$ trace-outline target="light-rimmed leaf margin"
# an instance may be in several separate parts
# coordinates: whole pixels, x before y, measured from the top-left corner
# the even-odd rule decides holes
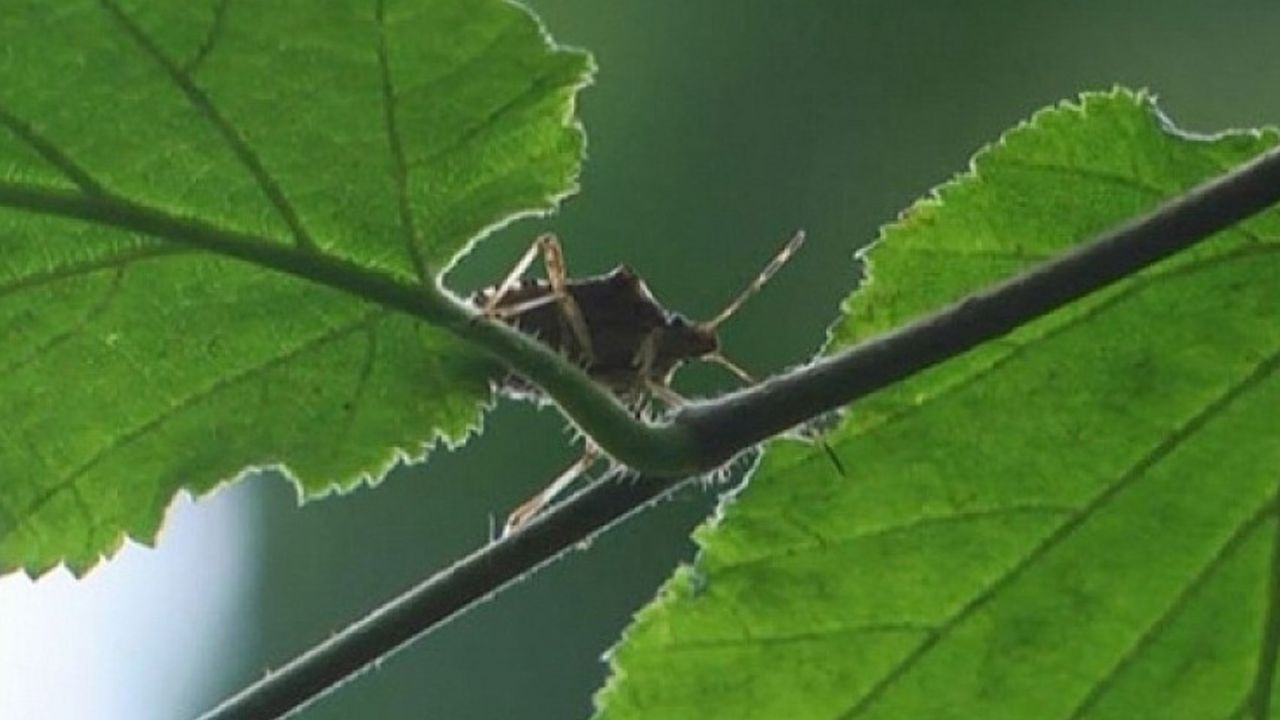
[[[20,568],[37,575],[61,561],[81,573],[128,536],[150,543],[175,492],[201,493],[251,467],[274,466],[289,471],[306,497],[376,479],[399,457],[421,457],[435,441],[458,441],[475,426],[495,364],[447,333],[387,308],[191,242],[176,244],[146,232],[146,220],[171,221],[252,245],[250,253],[356,269],[400,288],[426,287],[476,238],[519,215],[547,211],[574,188],[585,140],[571,113],[575,93],[588,82],[592,64],[587,54],[555,46],[527,10],[502,0],[347,3],[154,3],[84,0],[9,8],[0,26],[0,307],[0,572]],[[49,213],[60,202],[78,212]]]
[[[1256,717],[1268,707],[1280,634],[1276,560],[1280,440],[1270,419],[1280,402],[1280,286],[1280,213],[1272,209],[1107,290],[853,405],[828,439],[852,475],[836,478],[821,453],[794,442],[774,441],[749,484],[714,523],[698,531],[699,560],[677,572],[612,653],[614,676],[598,697],[599,716],[864,718],[949,717]],[[971,171],[907,211],[868,254],[871,279],[851,298],[832,334],[836,347],[875,334],[1050,255],[1277,144],[1274,129],[1197,137],[1174,131],[1147,95],[1118,90],[1042,112],[976,156]]]

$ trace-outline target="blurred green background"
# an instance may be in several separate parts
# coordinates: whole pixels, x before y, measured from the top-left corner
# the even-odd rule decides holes
[[[447,282],[462,293],[499,278],[540,230],[561,234],[572,274],[595,274],[623,261],[637,270],[666,304],[696,318],[709,316],[751,276],[795,228],[810,233],[805,249],[723,332],[729,353],[761,375],[804,360],[822,341],[824,328],[859,276],[852,254],[911,201],[963,169],[972,152],[1041,106],[1115,84],[1151,88],[1181,127],[1198,131],[1280,122],[1274,31],[1280,24],[1280,4],[1272,1],[1127,3],[937,2],[835,1],[788,3],[747,0],[690,3],[629,0],[601,3],[542,0],[534,3],[556,40],[590,49],[600,64],[596,84],[581,96],[580,115],[590,137],[580,193],[551,218],[521,221],[499,232],[457,267]],[[485,434],[455,453],[439,452],[426,465],[396,469],[379,488],[297,507],[293,489],[277,477],[255,478],[249,492],[263,535],[253,614],[230,619],[226,637],[238,638],[239,658],[216,670],[190,707],[203,708],[485,541],[490,525],[577,455],[556,413],[505,400],[487,417]],[[728,487],[700,486],[680,494],[425,638],[299,715],[306,720],[349,718],[556,719],[585,717],[606,669],[600,657],[675,564],[693,555],[688,533]],[[695,393],[726,384],[724,375],[706,370],[681,376],[682,388]]]

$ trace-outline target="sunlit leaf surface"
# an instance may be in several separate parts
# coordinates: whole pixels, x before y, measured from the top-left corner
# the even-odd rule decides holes
[[[1280,464],[1280,212],[1271,211],[1123,283],[923,375],[852,405],[828,438],[850,473],[841,479],[820,452],[798,442],[773,442],[747,487],[696,537],[703,551],[694,565],[680,569],[613,651],[614,676],[598,698],[600,718],[1085,719],[1276,717],[1271,698],[1280,632],[1277,504]],[[851,297],[832,335],[837,346],[877,333],[1056,253],[1276,144],[1275,131],[1193,138],[1173,131],[1147,98],[1118,91],[1043,111],[976,156],[972,170],[906,212],[869,252],[869,281]]]
[[[411,283],[436,275],[484,229],[523,213],[546,210],[573,187],[584,141],[570,117],[572,98],[590,70],[587,56],[553,47],[531,15],[501,0],[389,0],[374,2],[127,2],[123,0],[61,0],[57,2],[6,2],[0,13],[0,193],[35,190],[116,203],[127,225],[126,202],[307,253],[324,253]],[[42,571],[61,561],[83,571],[129,536],[151,542],[176,491],[204,492],[251,466],[281,466],[294,476],[303,495],[320,494],[378,477],[398,455],[420,456],[434,441],[462,439],[486,402],[491,365],[441,331],[343,294],[193,248],[0,203],[0,570]]]

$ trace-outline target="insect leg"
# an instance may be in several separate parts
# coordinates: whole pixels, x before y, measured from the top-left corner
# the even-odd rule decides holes
[[[490,317],[496,317],[495,311],[502,300],[519,282],[522,277],[539,253],[548,242],[556,243],[554,235],[544,234],[536,238],[505,278],[494,289],[481,309],[481,314]]]
[[[594,445],[588,443],[582,456],[563,471],[541,491],[520,505],[510,513],[505,523],[502,534],[503,538],[521,527],[544,508],[570,485],[599,458],[600,452]]]
[[[636,375],[640,389],[659,399],[671,409],[677,409],[688,402],[670,387],[671,376],[675,369],[665,378],[654,378],[653,373],[658,351],[658,343],[662,329],[656,328],[649,332],[639,344],[632,359],[632,366],[636,368]]]
[[[631,360],[631,365],[637,370],[637,377],[646,380],[651,378],[654,365],[656,361],[658,349],[658,342],[662,328],[654,328],[648,332],[639,344]]]
[[[589,329],[580,308],[567,287],[567,271],[562,249],[554,235],[545,235],[539,238],[538,243],[541,249],[548,279],[553,294],[561,310],[563,318],[576,339],[581,352],[581,362],[589,367],[594,361],[594,353]]]
[[[720,352],[715,352],[703,356],[701,359],[721,366],[730,372],[741,381],[747,385],[754,385],[756,382],[755,378],[749,373]]]
[[[594,354],[589,329],[580,308],[567,287],[567,272],[562,249],[556,235],[549,233],[539,235],[505,278],[492,291],[480,309],[480,315],[491,318],[502,318],[515,316],[551,301],[556,302],[561,311],[563,319],[573,334],[579,348],[582,362],[587,365],[594,363]],[[502,301],[518,284],[538,254],[542,255],[552,293],[549,298],[535,298],[515,306],[501,307]]]
[[[649,380],[647,383],[647,388],[652,395],[663,402],[672,410],[676,410],[688,404],[688,400],[676,392],[666,385],[654,380]]]
[[[489,313],[488,317],[496,319],[503,319],[513,317],[517,317],[525,313],[551,303],[556,302],[555,298],[548,295],[533,298],[523,302],[512,304],[499,306]]]

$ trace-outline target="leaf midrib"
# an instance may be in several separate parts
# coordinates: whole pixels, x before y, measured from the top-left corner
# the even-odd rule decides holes
[[[27,183],[0,181],[0,205],[58,218],[85,221],[166,240],[185,246],[214,253],[338,289],[368,301],[376,302],[449,327],[459,319],[443,317],[439,304],[427,298],[433,287],[403,280],[389,273],[370,270],[352,261],[333,255],[285,245],[263,236],[222,227],[202,219],[182,216],[138,202],[111,195],[94,196]]]

